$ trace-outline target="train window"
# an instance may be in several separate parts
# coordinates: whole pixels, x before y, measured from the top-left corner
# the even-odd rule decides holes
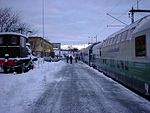
[[[110,40],[112,39],[108,39],[107,44],[107,46],[110,45]]]
[[[107,45],[105,46],[108,46],[110,41],[110,39],[107,39]]]
[[[104,48],[106,45],[106,40],[104,40],[103,45]]]
[[[117,43],[118,35],[116,35],[114,40],[114,44],[116,44]]]
[[[124,38],[126,41],[127,37],[128,31],[129,30],[125,31]]]
[[[120,68],[120,64],[118,60],[117,64],[117,68]]]
[[[101,49],[100,51],[100,57],[101,55]]]
[[[121,69],[124,69],[124,62],[122,61],[120,61],[121,67]]]
[[[0,37],[0,44],[3,44],[3,37]]]
[[[108,38],[105,43],[105,46],[109,45],[108,44]]]
[[[13,36],[11,38],[11,44],[15,44],[13,45],[17,44],[17,37]]]
[[[110,38],[109,41],[109,45],[112,45],[112,38]]]
[[[117,39],[117,43],[119,43],[121,39],[121,34],[119,34]]]
[[[122,33],[121,43],[122,42],[126,40],[128,31],[126,31]]]
[[[128,34],[126,40],[130,40],[132,37],[132,32],[134,31],[135,27],[134,27],[128,31]]]
[[[115,44],[115,37],[112,37],[112,45]]]
[[[96,55],[94,53],[93,55],[93,60],[97,59],[96,58]]]
[[[146,56],[146,36],[144,35],[140,36],[135,38],[135,53],[136,57],[142,57]]]
[[[127,60],[125,63],[125,70],[127,71],[129,69]]]
[[[107,64],[107,60],[105,59],[103,59],[103,64]]]

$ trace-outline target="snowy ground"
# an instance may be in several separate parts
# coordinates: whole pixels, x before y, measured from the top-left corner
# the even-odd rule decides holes
[[[24,112],[24,109],[37,100],[40,95],[45,91],[46,84],[57,81],[58,81],[62,78],[55,78],[55,76],[54,76],[57,72],[61,70],[62,67],[66,65],[65,63],[61,61],[57,62],[45,62],[39,61],[34,69],[26,73],[20,74],[4,74],[0,73],[0,113],[20,113]]]
[[[90,67],[80,62],[78,63],[68,64],[62,61],[57,62],[47,63],[39,63],[35,69],[23,74],[0,74],[0,113],[150,113],[150,102],[137,95],[111,79],[105,76],[101,73]]]

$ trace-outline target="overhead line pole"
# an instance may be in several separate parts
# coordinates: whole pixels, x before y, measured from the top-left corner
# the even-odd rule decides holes
[[[44,40],[45,34],[45,26],[44,23],[45,25],[44,19],[44,15],[45,17],[44,12],[44,0],[42,0],[42,36]],[[44,57],[44,42],[42,40],[42,46],[41,44],[42,48],[42,57]]]
[[[42,29],[43,39],[45,36],[45,26],[44,23],[45,25],[44,16],[44,0],[42,0]]]
[[[137,10],[139,7],[139,0],[137,0]]]
[[[134,13],[140,12],[145,13],[150,13],[150,10],[147,10],[135,9],[132,7],[132,9],[128,12],[130,12],[129,15],[131,12],[131,21],[133,24],[134,20]]]

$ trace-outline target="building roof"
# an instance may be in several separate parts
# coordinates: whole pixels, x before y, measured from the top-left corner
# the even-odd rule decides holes
[[[15,35],[22,36],[27,38],[27,36],[20,33],[12,32],[0,32],[0,35]]]
[[[41,37],[36,36],[32,36],[27,38],[38,38],[45,41],[46,42],[53,46],[53,44],[47,40]]]

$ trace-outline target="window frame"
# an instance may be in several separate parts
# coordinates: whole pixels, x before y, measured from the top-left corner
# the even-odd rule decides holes
[[[4,37],[0,36],[0,45],[3,45],[4,43]]]
[[[141,35],[137,37],[135,37],[135,57],[146,57],[147,55],[147,50],[146,39],[146,35]],[[142,48],[142,46],[143,46],[143,47]],[[145,53],[142,53],[143,52]]]
[[[11,40],[10,44],[13,45],[18,45],[19,44],[18,39],[18,37],[16,36],[12,36],[10,40]],[[14,41],[14,39],[15,39],[15,40]]]

